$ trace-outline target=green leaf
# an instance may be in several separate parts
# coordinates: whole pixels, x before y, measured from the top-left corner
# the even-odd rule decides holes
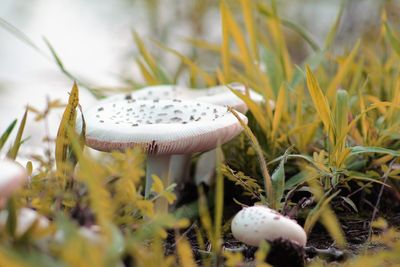
[[[400,40],[396,37],[392,31],[391,27],[390,26],[387,22],[384,22],[384,25],[386,30],[387,36],[392,46],[392,47],[398,56],[400,56]]]
[[[8,138],[15,126],[17,122],[17,119],[15,119],[7,128],[4,132],[0,138],[0,150],[1,150],[8,139]]]
[[[271,176],[274,195],[277,210],[280,210],[280,205],[283,195],[285,187],[285,171],[284,166],[286,159],[287,158],[282,158],[281,162],[280,163]]]
[[[28,109],[26,109],[20,124],[19,127],[14,143],[10,150],[8,151],[7,156],[9,158],[15,160],[17,156],[20,146],[23,142],[22,137],[27,119]]]
[[[366,153],[371,153],[386,154],[391,155],[395,157],[400,157],[400,152],[398,151],[393,150],[385,148],[379,147],[371,147],[357,146],[353,146],[355,147],[351,147],[351,155],[361,154]]]

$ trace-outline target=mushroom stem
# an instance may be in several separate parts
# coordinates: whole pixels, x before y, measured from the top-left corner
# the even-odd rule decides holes
[[[188,182],[190,181],[189,177],[190,171],[191,158],[192,154],[182,154],[178,155],[173,155],[171,159],[170,166],[170,178],[179,185],[179,184],[183,184]]]
[[[202,182],[207,185],[211,184],[215,175],[216,164],[217,160],[217,151],[216,149],[212,149],[212,150],[205,152],[201,155],[200,156],[197,162],[194,178],[196,185],[200,185]]]
[[[162,181],[165,186],[169,186],[169,170],[171,155],[149,155],[147,159],[146,174],[145,199],[148,199],[150,194],[151,189],[153,182],[152,175],[157,175]],[[163,198],[156,199],[156,210],[160,212],[166,213],[168,210],[168,204],[167,200]]]

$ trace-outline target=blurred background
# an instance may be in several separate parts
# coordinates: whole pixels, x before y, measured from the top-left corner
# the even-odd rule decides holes
[[[1,21],[0,34],[0,132],[2,132],[14,118],[21,118],[26,105],[31,105],[40,110],[46,109],[46,99],[59,99],[65,104],[73,79],[64,75],[56,63],[44,38],[51,44],[66,69],[89,87],[98,88],[107,88],[106,93],[123,88],[132,88],[145,83],[135,62],[138,52],[132,37],[133,30],[143,39],[147,47],[155,56],[159,64],[168,72],[174,73],[179,66],[179,58],[160,49],[151,41],[154,39],[192,58],[204,69],[213,69],[220,63],[218,58],[194,48],[186,39],[191,38],[206,40],[217,45],[221,39],[219,0],[116,0],[112,1],[100,0],[88,0],[84,1],[72,0],[34,0],[28,1],[0,0],[0,17]],[[354,44],[360,38],[374,38],[374,33],[379,26],[380,10],[386,7],[388,16],[395,20],[399,17],[399,1],[369,0],[349,0],[344,2],[343,14],[335,42],[335,50],[339,52]],[[277,2],[280,16],[308,30],[315,42],[322,44],[340,9],[341,0],[288,0]],[[41,121],[33,122],[34,116],[29,116],[27,135],[31,136],[27,142],[33,149],[41,144],[45,130],[54,137],[61,114],[61,108],[59,112],[53,112],[47,124]],[[287,29],[289,51],[298,64],[310,53],[310,47],[297,35]],[[97,99],[81,85],[81,103],[84,109]],[[188,85],[187,77],[183,75],[176,81],[184,85]],[[234,10],[240,7],[233,1],[228,1]],[[21,39],[29,38],[36,48]]]

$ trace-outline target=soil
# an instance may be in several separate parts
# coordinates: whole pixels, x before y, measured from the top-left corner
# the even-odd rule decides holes
[[[266,261],[274,266],[281,267],[292,266],[303,266],[308,262],[312,261],[315,257],[319,257],[323,259],[327,262],[341,262],[362,252],[384,249],[382,246],[368,242],[369,238],[373,203],[376,203],[376,197],[380,187],[378,186],[372,190],[373,193],[367,196],[362,193],[354,199],[361,208],[358,212],[357,212],[339,205],[341,203],[332,203],[348,243],[346,249],[342,250],[336,247],[334,242],[321,224],[316,224],[308,238],[307,248],[303,249],[296,246],[287,241],[281,240],[270,242],[271,250]],[[385,190],[380,201],[379,210],[375,217],[384,217],[391,226],[400,227],[400,207],[393,205],[393,199],[399,197],[389,190]],[[211,247],[208,242],[204,251],[200,249],[197,241],[195,227],[201,228],[196,221],[188,229],[181,231],[180,235],[186,236],[192,245],[194,255],[199,265],[200,265],[202,257],[212,257]],[[234,239],[230,234],[224,237],[223,249],[225,250],[241,252],[249,264],[245,266],[253,266],[252,262],[254,258],[254,254],[257,248],[245,245]],[[166,254],[175,253],[176,242],[174,233],[171,233],[165,244]],[[234,213],[226,207],[225,215]],[[380,233],[375,229],[371,232],[374,234]],[[191,201],[197,197],[191,194]]]

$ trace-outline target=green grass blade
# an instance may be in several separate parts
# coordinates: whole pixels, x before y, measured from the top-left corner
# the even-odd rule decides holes
[[[28,113],[28,109],[26,109],[20,124],[19,127],[14,143],[10,150],[8,151],[7,156],[9,158],[15,160],[17,156],[20,146],[23,142],[22,137],[25,127]]]
[[[0,152],[1,150],[8,139],[17,122],[17,119],[15,119],[7,128],[4,132],[0,138]]]

